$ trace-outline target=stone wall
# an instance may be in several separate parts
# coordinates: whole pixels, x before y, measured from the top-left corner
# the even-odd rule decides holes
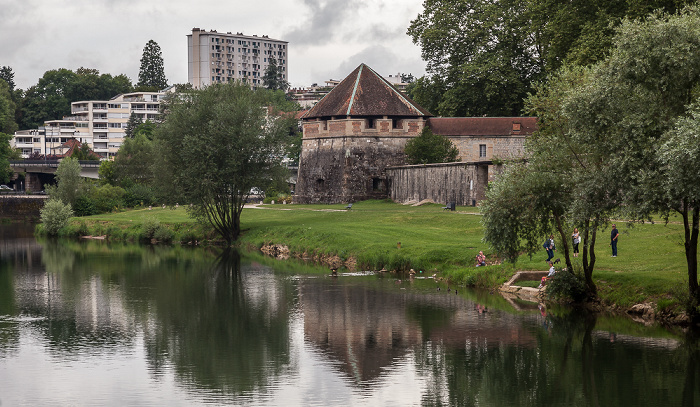
[[[359,118],[355,119],[349,118],[337,120],[304,122],[304,136],[302,142],[302,151],[294,199],[294,203],[346,203],[369,199],[382,199],[387,197],[387,183],[385,168],[405,164],[404,148],[407,141],[421,132],[425,122],[421,119],[408,119],[394,120],[383,118],[375,119]]]
[[[397,202],[419,201],[430,199],[437,203],[446,204],[453,201],[460,206],[474,205],[484,198],[489,174],[489,162],[474,162],[468,163],[458,162],[452,163],[417,165],[394,167],[385,169],[389,186],[389,198]]]
[[[48,196],[25,196],[0,196],[0,218],[4,219],[19,220],[34,220],[38,219],[40,215],[40,211],[43,206]]]
[[[448,137],[459,150],[458,160],[466,162],[484,161],[498,159],[505,160],[524,156],[524,146],[526,135],[510,135],[508,136],[450,136]],[[486,157],[480,157],[479,153],[481,144],[486,146]],[[492,178],[495,174],[491,173]]]

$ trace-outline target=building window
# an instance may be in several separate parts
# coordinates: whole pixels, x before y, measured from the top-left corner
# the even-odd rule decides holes
[[[486,145],[484,144],[480,144],[479,147],[479,158],[486,158]]]

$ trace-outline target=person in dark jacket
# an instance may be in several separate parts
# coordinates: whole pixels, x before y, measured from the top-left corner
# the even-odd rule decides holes
[[[546,249],[548,257],[546,260],[548,263],[554,256],[554,251],[556,251],[553,233],[548,240],[547,239],[543,245],[543,247]]]
[[[611,243],[610,243],[612,250],[612,257],[617,257],[617,246],[619,234],[615,224],[612,225],[611,236]]]

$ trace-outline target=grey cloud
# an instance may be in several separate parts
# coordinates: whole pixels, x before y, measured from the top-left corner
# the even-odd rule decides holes
[[[366,3],[365,1],[331,0],[324,1],[318,0],[303,0],[304,5],[309,9],[309,19],[300,23],[298,27],[287,33],[283,37],[289,42],[299,46],[312,45],[320,45],[330,42],[341,30],[345,21],[350,19],[356,13],[360,13]]]
[[[387,47],[380,45],[372,45],[340,62],[338,67],[324,71],[314,72],[314,76],[320,78],[342,80],[363,62],[382,76],[395,75],[399,73],[411,73],[416,77],[424,75],[425,63],[419,58],[404,58]]]

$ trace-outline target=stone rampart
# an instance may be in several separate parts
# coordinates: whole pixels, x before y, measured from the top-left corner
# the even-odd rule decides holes
[[[477,201],[483,199],[488,178],[488,162],[458,162],[450,163],[402,166],[387,168],[386,173],[389,186],[389,198],[397,202],[419,201],[430,199],[437,203],[455,202],[459,206],[475,205]]]
[[[0,219],[23,220],[34,220],[38,219],[40,215],[40,211],[43,206],[48,196],[30,196],[25,195],[19,196],[5,195],[0,197]]]

